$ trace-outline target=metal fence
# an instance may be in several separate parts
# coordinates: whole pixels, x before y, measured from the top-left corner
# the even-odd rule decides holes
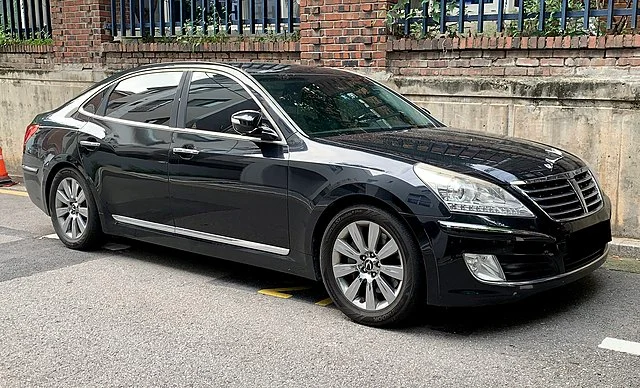
[[[481,33],[486,31],[502,33],[506,30],[515,36],[526,34],[542,36],[567,35],[579,35],[598,32],[623,33],[636,29],[638,18],[638,0],[459,0],[404,0],[392,15],[394,28],[405,35],[416,34],[426,35],[431,32],[449,33],[462,33],[470,31]]]
[[[49,0],[0,0],[0,33],[19,39],[32,39],[49,37],[51,34],[51,23],[50,4]]]
[[[111,0],[111,22],[108,27],[114,37],[139,37],[143,36],[166,37],[185,35],[196,35],[209,36],[219,34],[259,34],[288,32],[293,33],[299,25],[299,1],[293,0]]]

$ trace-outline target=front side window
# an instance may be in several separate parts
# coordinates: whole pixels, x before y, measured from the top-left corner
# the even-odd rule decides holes
[[[237,82],[225,76],[212,73],[195,72],[192,77],[186,106],[185,127],[195,129],[224,133],[234,133],[231,122],[231,115],[242,110],[251,110],[260,111],[259,107],[246,90]]]
[[[183,72],[177,71],[161,72],[141,75],[126,79],[120,82],[110,95],[106,107],[106,116],[121,119],[144,123],[163,125],[169,125],[171,114],[173,110],[173,104]]]
[[[429,128],[438,126],[437,122],[429,117],[426,112],[416,108],[386,88],[366,78],[357,75],[345,73],[319,74],[259,74],[253,75],[274,98],[305,133],[313,137],[321,137],[362,132],[374,132],[415,128]]]

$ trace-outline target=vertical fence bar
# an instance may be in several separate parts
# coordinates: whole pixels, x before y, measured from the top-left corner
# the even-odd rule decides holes
[[[4,0],[0,0],[1,6],[2,6],[1,10],[2,14],[2,22],[0,32],[1,33],[5,32],[8,28],[7,29],[8,21],[7,8],[6,1]]]
[[[126,34],[126,21],[125,4],[125,0],[120,0],[119,4],[120,8],[120,34],[123,38]]]
[[[231,0],[225,0],[225,16],[226,30],[227,34],[231,34],[231,11],[232,5]]]
[[[170,25],[169,32],[170,36],[174,36],[176,35],[175,22],[176,22],[175,15],[175,0],[170,0],[169,9],[169,21]]]
[[[478,18],[477,31],[480,33],[484,32],[483,31],[484,17],[484,0],[479,0],[478,5]]]
[[[255,34],[255,0],[249,0],[249,18],[250,32],[251,34]]]
[[[498,32],[502,32],[504,27],[503,24],[504,1],[505,0],[500,0],[498,1],[497,24],[497,30]]]
[[[440,0],[440,32],[443,33],[446,31],[446,24],[445,20],[446,14],[446,1],[448,0]]]
[[[565,31],[566,29],[567,20],[568,0],[562,0],[561,7],[561,16],[560,25],[561,31]]]
[[[22,25],[22,19],[20,5],[19,3],[15,5],[17,5],[16,14],[16,22],[18,33],[18,37],[21,38],[25,37]]]
[[[22,15],[24,18],[24,23],[23,27],[24,27],[25,38],[28,39],[31,37],[30,30],[29,12],[28,7],[26,0],[22,2]]]
[[[34,15],[35,1],[33,0],[29,0],[27,3],[27,0],[23,0],[24,9],[25,17],[25,23],[28,24],[27,30],[31,38],[36,38],[35,31],[35,19]]]
[[[464,33],[464,26],[465,20],[464,22],[465,14],[465,0],[459,0],[459,5],[458,26],[458,32],[460,33]]]
[[[161,36],[165,36],[165,0],[158,0],[159,6],[159,24],[160,34]]]
[[[117,34],[116,12],[116,0],[111,0],[110,3],[110,7],[111,7],[110,11],[111,25],[111,35],[115,37]]]
[[[545,22],[545,0],[539,0],[539,9],[538,24],[538,28],[539,32],[544,30]]]
[[[590,22],[589,20],[590,16],[590,0],[584,0],[585,6],[584,14],[583,29],[588,30],[589,30],[589,26]]]
[[[195,34],[196,28],[195,14],[196,2],[198,0],[190,0],[190,21],[191,25],[190,32],[191,34]]]
[[[607,29],[611,29],[613,26],[613,18],[614,4],[614,0],[608,0],[607,17]]]
[[[637,18],[638,4],[638,0],[633,0],[632,4],[631,27],[632,29],[636,29],[637,23]]]
[[[518,8],[518,21],[517,26],[518,24],[518,29],[521,33],[523,31],[524,13],[524,0],[520,0],[520,5]]]
[[[237,0],[237,22],[238,32],[241,36],[243,33],[244,26],[243,13],[243,0]]]
[[[185,21],[184,18],[184,4],[186,0],[179,0],[179,18],[180,34],[182,35],[185,33],[184,28]]]
[[[268,0],[262,0],[262,9],[263,13],[262,22],[262,32],[265,33],[267,32],[268,14]]]
[[[38,14],[38,21],[39,35],[42,37],[43,34],[46,35],[45,24],[43,10],[43,2],[42,0],[38,0],[38,10],[37,8]]]
[[[289,0],[288,4],[288,32],[293,34],[294,30],[294,23],[293,25],[294,14],[293,10],[294,0]]]
[[[148,13],[149,17],[149,29],[150,35],[151,37],[155,36],[155,13],[154,0],[149,0],[149,9]],[[158,0],[161,1],[163,0]]]
[[[201,17],[200,24],[202,29],[202,33],[205,35],[209,34],[208,33],[207,18],[207,6],[206,1],[208,0],[201,0],[200,3],[201,13]]]
[[[410,33],[410,24],[409,17],[411,9],[410,1],[409,3],[408,1],[406,5],[405,3],[404,14],[404,35],[409,35]]]
[[[135,36],[135,15],[134,0],[129,0],[129,13],[128,11],[129,17],[129,25],[131,32],[130,31],[130,36]]]
[[[46,27],[47,36],[51,36],[52,32],[51,19],[51,10],[50,1],[46,0],[45,5],[46,21],[47,29]]]
[[[428,10],[428,5],[426,1],[422,1],[422,35],[425,36],[427,35],[428,23],[427,24]]]
[[[144,0],[138,0],[138,19],[140,27],[140,37],[144,36]]]
[[[282,19],[281,10],[281,0],[276,0],[275,17],[275,32],[280,34],[281,30],[281,17]]]

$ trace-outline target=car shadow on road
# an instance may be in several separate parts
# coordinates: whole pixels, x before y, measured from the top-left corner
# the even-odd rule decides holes
[[[517,301],[493,306],[456,308],[425,306],[403,327],[392,330],[417,333],[427,330],[463,336],[477,335],[508,330],[536,323],[541,323],[576,310],[589,303],[600,291],[604,286],[603,277],[593,274],[576,282]],[[270,270],[223,260],[130,240],[116,240],[131,247],[115,253],[136,260],[140,260],[189,272],[203,276],[211,277],[210,283],[253,292],[266,289],[294,287],[305,289],[296,292],[291,301],[315,303],[329,298],[322,283]]]

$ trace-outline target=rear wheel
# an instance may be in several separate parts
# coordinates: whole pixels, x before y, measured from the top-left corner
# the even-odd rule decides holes
[[[102,242],[102,232],[96,204],[85,180],[76,170],[69,168],[64,168],[57,173],[52,183],[49,202],[51,219],[56,233],[62,242],[71,249],[86,250],[97,247]]]
[[[387,326],[401,323],[408,318],[424,298],[425,278],[420,251],[410,231],[398,217],[381,209],[369,206],[356,206],[344,210],[335,216],[325,231],[321,246],[320,263],[323,281],[335,304],[350,318],[359,323],[372,326]]]

